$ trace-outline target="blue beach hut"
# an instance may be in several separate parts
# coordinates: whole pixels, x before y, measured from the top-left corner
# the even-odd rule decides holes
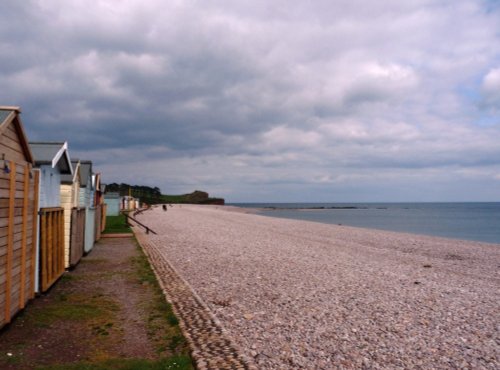
[[[120,211],[120,197],[119,193],[115,192],[104,193],[104,201],[107,206],[107,210],[106,212],[108,216],[118,216]]]

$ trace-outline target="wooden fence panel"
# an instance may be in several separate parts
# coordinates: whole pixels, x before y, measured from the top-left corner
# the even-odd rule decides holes
[[[52,208],[40,208],[40,259],[41,291],[45,293],[52,285],[65,271],[64,260],[64,209],[61,207],[56,207]]]
[[[84,251],[85,222],[85,208],[73,208],[71,216],[70,251],[70,266],[73,267],[78,263],[83,255]]]

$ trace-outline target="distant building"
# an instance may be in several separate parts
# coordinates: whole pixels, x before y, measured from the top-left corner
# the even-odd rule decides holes
[[[107,211],[106,211],[108,216],[118,216],[120,212],[120,205],[121,201],[119,193],[115,192],[104,193],[104,201],[107,206]]]
[[[123,196],[121,199],[121,209],[125,211],[132,211],[137,209],[140,208],[140,199],[132,197],[133,196]]]

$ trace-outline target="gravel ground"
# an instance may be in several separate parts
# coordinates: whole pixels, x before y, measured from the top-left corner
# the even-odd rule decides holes
[[[157,208],[138,217],[159,234],[150,236],[152,241],[161,248],[168,260],[206,303],[241,348],[263,369],[324,369],[347,368],[392,369],[402,368],[443,369],[447,368],[500,369],[500,245],[480,243],[265,217],[224,207],[176,205],[165,212]]]

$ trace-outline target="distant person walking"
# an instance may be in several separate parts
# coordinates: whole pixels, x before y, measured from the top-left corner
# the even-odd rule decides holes
[[[163,211],[167,211],[167,205],[163,204],[165,205],[162,205]]]

